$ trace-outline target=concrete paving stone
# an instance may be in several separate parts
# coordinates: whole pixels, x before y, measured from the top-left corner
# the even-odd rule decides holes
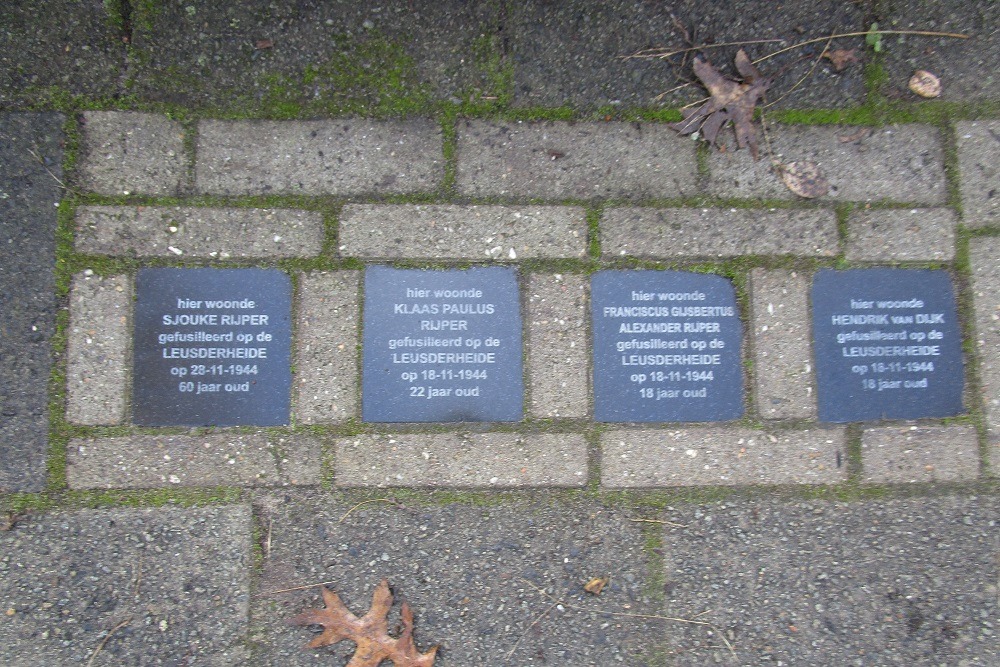
[[[187,181],[187,163],[184,146],[184,131],[181,124],[164,116],[144,113],[109,111],[85,111],[82,116],[81,158],[78,167],[78,183],[81,188],[105,195],[118,196],[125,194],[167,196],[179,194]]]
[[[714,3],[680,0],[668,4],[627,0],[576,0],[554,4],[546,0],[530,0],[512,5],[510,30],[515,81],[515,101],[517,105],[570,106],[589,109],[606,105],[651,106],[659,104],[676,107],[696,100],[704,94],[700,86],[690,85],[656,100],[657,95],[694,80],[690,69],[691,53],[666,60],[625,60],[621,57],[649,48],[685,49],[690,46],[677,24],[683,26],[695,44],[776,38],[780,42],[744,46],[754,59],[789,45],[836,32],[849,32],[867,29],[862,5],[826,0],[816,2],[775,4],[766,0]],[[820,62],[806,84],[791,90],[796,81],[808,72],[823,44],[817,44],[773,58],[762,65],[766,75],[777,76],[769,98],[775,100],[789,92],[777,105],[790,108],[835,107],[861,104],[864,98],[863,67],[859,62],[836,74],[826,60]],[[711,61],[732,76],[735,47],[707,51]],[[862,61],[867,55],[861,38],[840,40],[836,47],[857,48]]]
[[[577,434],[449,433],[437,434],[417,433],[413,434],[377,434],[338,439],[335,443],[335,484],[339,487],[481,487],[493,488],[556,487],[578,487],[586,485],[588,465],[586,444],[582,436]]]
[[[295,0],[244,0],[238,3],[221,3],[210,0],[134,4],[133,58],[130,63],[131,90],[145,99],[188,106],[255,110],[273,101],[308,110],[314,105],[351,106],[383,104],[387,96],[450,98],[471,91],[495,95],[501,92],[490,87],[489,69],[483,50],[499,31],[497,6],[493,3],[458,0],[417,0],[405,3],[366,4],[345,0],[306,3]],[[263,40],[271,46],[257,46]]]
[[[585,417],[590,414],[588,325],[589,311],[589,280],[583,275],[533,273],[528,277],[527,286],[528,339],[527,356],[530,413],[537,418],[564,418]]]
[[[936,128],[920,125],[899,125],[880,128],[863,128],[847,126],[802,126],[769,124],[768,130],[774,157],[782,162],[812,161],[817,163],[830,184],[830,193],[819,200],[866,201],[892,200],[917,204],[938,205],[946,203],[947,187],[944,171],[944,155],[940,136]],[[767,156],[755,163],[748,150],[721,152],[713,150],[709,156],[709,191],[716,196],[796,200],[797,196],[789,190],[775,173]]]
[[[601,225],[602,254],[606,256],[665,257],[733,257],[746,254],[771,255],[835,256],[838,252],[838,234],[835,212],[827,210],[797,210],[777,209],[761,210],[712,208],[708,209],[682,208],[661,209],[645,208],[613,208],[605,212]]]
[[[318,484],[322,454],[320,440],[304,435],[276,435],[258,431],[254,432],[218,432],[200,436],[178,435],[141,435],[96,439],[73,439],[67,448],[67,481],[70,489],[169,488],[200,486],[278,486]]]
[[[955,255],[957,216],[951,209],[907,209],[855,210],[848,216],[848,234],[844,256],[849,260],[876,261],[952,261]]]
[[[694,143],[664,125],[629,123],[499,122],[468,119],[458,123],[457,188],[464,195],[478,197],[505,197],[559,199],[629,198],[635,200],[657,197],[676,197],[695,194],[697,169]]]
[[[997,149],[1000,142],[1000,121],[984,121],[960,122],[956,125],[960,187],[963,211],[962,220],[965,227],[978,228],[1000,225],[1000,193],[997,188],[1000,181],[1000,160]]]
[[[891,3],[891,11],[881,24],[896,30],[941,31],[968,35],[969,39],[924,36],[888,35],[883,38],[883,63],[889,78],[882,89],[889,96],[909,101],[921,101],[920,97],[908,90],[908,81],[916,70],[930,71],[940,78],[942,86],[941,100],[953,102],[973,102],[1000,99],[1000,82],[996,65],[1000,60],[1000,6],[994,0],[902,0]]]
[[[979,368],[979,376],[988,432],[991,440],[996,446],[1000,446],[1000,264],[996,261],[1000,254],[1000,237],[975,238],[970,241],[970,262],[972,274],[972,291],[975,314],[975,339]],[[1000,468],[1000,458],[993,465]]]
[[[399,194],[434,190],[442,181],[444,174],[441,127],[432,120],[383,121],[347,119],[334,121],[234,121],[206,120],[199,122],[195,175],[198,192],[227,195],[293,194],[316,195],[345,195],[371,192]]]
[[[248,656],[244,643],[248,627],[251,517],[249,507],[233,505],[201,508],[107,509],[64,512],[23,517],[12,530],[0,533],[0,608],[6,611],[0,624],[0,663],[13,667],[33,665],[86,665],[94,667],[199,664],[217,667],[243,665]]]
[[[118,83],[125,66],[125,46],[110,24],[103,0],[48,0],[44,3],[28,2],[0,2],[0,39],[4,45],[0,53],[0,105],[33,106],[59,91],[96,98],[113,96],[119,90]]]
[[[874,483],[956,482],[975,480],[979,475],[979,446],[977,433],[974,427],[901,425],[866,429],[862,433],[862,445],[863,482]]]
[[[0,113],[0,478],[0,493],[18,491],[42,491],[46,481],[46,456],[49,425],[48,385],[51,369],[51,338],[54,332],[56,304],[54,296],[55,232],[60,192],[56,178],[62,178],[62,115],[49,113],[37,114]]]
[[[618,665],[644,667],[654,664],[657,644],[664,631],[663,622],[639,617],[612,616],[607,613],[657,614],[650,579],[650,552],[644,548],[643,524],[630,521],[630,512],[589,502],[523,501],[474,506],[470,504],[423,505],[372,503],[351,510],[354,504],[319,495],[272,495],[262,499],[258,512],[270,530],[270,548],[263,561],[258,595],[254,597],[251,638],[256,648],[253,665],[291,667],[325,664],[345,664],[354,647],[349,641],[315,650],[302,650],[317,628],[290,628],[284,621],[308,609],[324,607],[317,586],[283,593],[269,592],[327,581],[353,613],[363,614],[370,608],[373,590],[386,577],[396,593],[396,604],[389,616],[390,633],[396,633],[399,603],[407,601],[415,616],[415,641],[420,650],[441,646],[434,667],[481,667],[487,665]],[[593,577],[610,577],[599,597],[583,592],[583,585]]]
[[[627,428],[611,430],[602,434],[601,485],[606,488],[642,488],[711,485],[835,484],[847,480],[846,432],[843,428],[798,430],[760,431],[737,427],[696,427],[664,430]]]
[[[584,209],[575,207],[545,207],[463,206],[441,205],[358,205],[345,205],[340,220],[340,251],[343,256],[370,258],[394,258],[500,260],[543,258],[583,258],[587,251],[587,223]]]
[[[355,271],[309,273],[300,275],[299,282],[296,326],[295,417],[297,423],[308,424],[343,422],[358,416],[358,385],[359,305],[360,273]]]
[[[750,287],[752,322],[751,336],[754,364],[755,406],[761,418],[768,419],[815,419],[817,414],[816,392],[810,329],[809,286],[807,277],[794,271],[758,269],[750,271]]]
[[[120,423],[125,419],[126,388],[130,342],[129,323],[132,305],[132,285],[129,277],[122,275],[104,277],[83,273],[73,277],[70,295],[70,317],[67,352],[67,388],[66,417],[70,422],[86,425],[111,425]]]
[[[87,206],[77,209],[75,245],[77,252],[96,254],[150,257],[261,258],[308,257],[320,255],[324,240],[324,223],[320,212],[284,209],[206,208],[182,207],[129,207]]]
[[[998,609],[998,565],[1000,502],[995,496],[941,496],[846,503],[830,501],[785,501],[778,498],[729,500],[711,504],[672,506],[661,517],[679,526],[666,526],[663,539],[666,614],[673,616],[711,610],[705,617],[713,628],[682,624],[666,634],[667,652],[677,667],[701,667],[707,664],[825,666],[945,665],[966,667],[996,665],[1000,659],[1000,643],[995,632]],[[724,634],[733,651],[719,637]]]

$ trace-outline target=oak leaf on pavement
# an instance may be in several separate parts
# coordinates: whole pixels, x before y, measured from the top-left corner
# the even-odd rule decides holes
[[[389,660],[397,667],[432,667],[438,647],[432,647],[427,653],[419,653],[413,639],[413,615],[408,605],[404,602],[401,609],[402,632],[398,638],[389,637],[387,616],[392,605],[393,597],[387,580],[383,579],[374,592],[372,607],[363,617],[358,618],[345,606],[337,594],[324,586],[321,590],[326,608],[309,610],[291,619],[289,623],[296,625],[320,625],[325,629],[305,647],[316,648],[333,644],[348,639],[356,644],[355,653],[346,667],[376,667],[384,660]]]
[[[771,79],[763,75],[752,63],[744,50],[740,49],[735,58],[735,65],[743,80],[736,81],[724,76],[710,64],[700,58],[694,58],[693,71],[710,93],[710,99],[696,109],[685,109],[684,120],[670,125],[681,134],[688,135],[700,131],[703,138],[710,143],[716,143],[720,131],[730,120],[733,124],[738,146],[749,147],[754,159],[759,159],[756,132],[752,123],[753,114],[758,100],[764,95],[771,84]]]

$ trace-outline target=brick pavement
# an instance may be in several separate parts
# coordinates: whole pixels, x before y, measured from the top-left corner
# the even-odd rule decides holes
[[[443,644],[438,664],[697,665],[705,664],[990,665],[1000,662],[996,483],[1000,460],[1000,304],[997,119],[870,126],[768,123],[770,147],[781,160],[816,159],[831,177],[831,194],[806,203],[783,187],[766,160],[753,164],[746,152],[704,152],[657,121],[528,121],[517,113],[305,120],[229,120],[222,114],[169,115],[143,111],[87,110],[69,118],[68,190],[38,196],[60,199],[56,270],[41,264],[31,297],[56,295],[65,312],[57,323],[40,318],[41,340],[57,339],[50,428],[36,418],[29,450],[2,445],[0,507],[31,508],[0,518],[0,664],[290,665],[345,662],[348,649],[301,651],[310,632],[285,628],[282,621],[317,602],[316,582],[329,581],[361,613],[377,580],[386,575],[416,609],[418,645]],[[266,267],[292,278],[292,418],[289,426],[224,428],[138,427],[132,424],[134,289],[140,267]],[[365,267],[384,264],[436,268],[499,264],[517,269],[524,361],[524,420],[511,423],[380,424],[362,421],[360,371]],[[745,417],[736,422],[603,424],[594,421],[589,274],[604,269],[659,268],[720,273],[735,284],[742,337]],[[936,267],[950,272],[960,299],[965,410],[954,418],[831,424],[819,422],[810,297],[813,276],[821,267]],[[512,49],[523,65],[514,105],[576,99],[565,73],[590,68],[601,100],[620,87],[632,104],[649,83],[646,64],[628,63],[634,78],[623,87],[584,57],[602,31],[580,25],[572,8],[538,30],[573,28],[578,43],[559,52],[567,72],[523,60],[539,47],[524,40],[540,3],[529,3],[506,18],[519,26]],[[138,7],[137,48],[169,60],[171,44],[157,44],[148,26],[167,19],[237,26],[241,11],[195,3],[150,16]],[[855,102],[863,93],[857,73],[816,84],[824,109]],[[433,48],[436,94],[447,94],[451,78],[479,85],[482,72],[455,71],[458,57]],[[980,99],[990,70],[946,84]],[[611,581],[600,597],[586,594],[581,584],[607,574]],[[914,51],[901,42],[885,61],[894,70]],[[216,43],[216,56],[238,69],[242,55]],[[54,140],[56,121],[24,115]],[[172,89],[142,80],[136,89],[169,97]],[[42,397],[45,372],[31,371],[31,390]],[[80,56],[82,62],[114,56],[102,47]],[[184,93],[193,100],[216,95],[196,85]],[[135,56],[132,67],[142,75],[153,60]],[[629,16],[635,35],[653,29]],[[115,76],[101,76],[97,88],[111,90]],[[860,8],[836,8],[860,21]],[[347,23],[366,31],[360,14]]]

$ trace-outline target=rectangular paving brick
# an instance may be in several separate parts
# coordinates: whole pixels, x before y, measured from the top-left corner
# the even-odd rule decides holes
[[[642,488],[710,485],[834,484],[847,480],[846,432],[843,428],[764,432],[738,427],[709,426],[666,430],[644,429],[614,429],[602,434],[601,485],[606,488]]]
[[[77,251],[90,254],[125,255],[145,257],[264,258],[299,257],[317,256],[321,251],[324,238],[324,224],[320,212],[285,209],[164,207],[130,207],[86,206],[77,210],[75,245]]]
[[[954,258],[956,237],[957,216],[951,209],[902,209],[856,210],[848,216],[848,235],[844,257],[850,260],[875,261],[950,261]]]
[[[432,191],[440,185],[444,175],[441,127],[432,119],[416,119],[405,121],[346,120],[332,121],[233,121],[207,120],[199,122],[195,176],[196,189],[200,192],[228,195],[270,194],[343,195],[367,193],[411,193]]]
[[[877,128],[863,128],[848,126],[777,126],[769,124],[769,135],[774,157],[784,163],[803,160],[816,162],[830,184],[830,192],[824,199],[850,201],[874,201],[887,200],[933,205],[944,204],[947,197],[942,140],[936,128],[922,125],[900,125]],[[724,197],[769,198],[797,200],[798,196],[791,192],[775,173],[767,156],[755,163],[747,150],[724,152],[712,151],[709,156],[709,187],[711,194]]]
[[[1000,196],[997,191],[1000,180],[1000,154],[997,149],[1000,144],[1000,121],[993,120],[959,122],[956,126],[956,140],[958,151],[958,163],[960,178],[960,190],[963,210],[962,219],[964,225],[971,228],[981,228],[1000,224]]]
[[[602,252],[604,256],[669,257],[733,257],[746,254],[777,255],[833,256],[839,252],[836,216],[833,211],[817,210],[686,208],[655,209],[651,208],[614,208],[606,211],[600,225]]]
[[[807,277],[796,272],[784,270],[767,270],[757,268],[750,272],[750,288],[752,323],[751,332],[755,404],[760,417],[767,419],[815,419],[817,412],[816,391],[812,355],[809,302],[809,287]]]
[[[542,486],[578,487],[586,484],[588,467],[586,442],[580,434],[530,434],[520,435],[507,433],[425,434],[365,435],[337,440],[335,444],[335,484],[340,487],[465,487],[516,488]]]
[[[2,113],[0,117],[0,493],[42,491],[46,484],[49,425],[49,381],[52,363],[51,338],[55,331],[57,305],[55,295],[55,243],[58,210],[55,205],[62,197],[57,179],[62,179],[63,131],[64,115],[51,113]],[[9,43],[0,54],[0,62],[11,55]],[[0,97],[4,89],[0,82]]]
[[[901,425],[866,429],[862,432],[862,445],[863,482],[872,483],[957,482],[975,480],[979,474],[979,447],[977,433],[973,427],[959,426],[929,426]]]
[[[975,313],[975,333],[976,353],[979,363],[979,373],[987,426],[991,440],[1000,445],[1000,265],[997,260],[1000,255],[1000,237],[975,238],[970,241],[970,262],[972,274],[972,290]],[[998,462],[994,462],[994,468],[998,468]]]
[[[386,577],[396,595],[388,625],[393,636],[400,605],[405,599],[415,615],[414,641],[421,652],[440,644],[436,667],[459,667],[556,665],[637,667],[654,664],[658,638],[664,634],[664,621],[640,616],[613,616],[607,613],[658,614],[659,606],[653,591],[655,571],[644,525],[631,520],[633,512],[588,501],[540,499],[502,502],[372,502],[356,507],[357,499],[340,500],[326,493],[271,494],[259,499],[259,518],[268,535],[252,602],[254,665],[290,667],[346,666],[355,647],[351,641],[310,651],[301,647],[316,635],[316,628],[290,627],[286,620],[305,610],[324,607],[317,584],[327,580],[349,609],[360,616],[370,608],[374,589]],[[610,578],[598,597],[583,591],[582,585],[597,575]]]
[[[587,225],[584,209],[574,207],[523,207],[424,205],[345,205],[340,219],[339,250],[343,256],[374,258],[468,259],[479,261],[493,259],[508,260],[538,258],[581,258],[587,254]]]
[[[180,124],[163,116],[143,113],[108,111],[88,111],[83,114],[81,156],[78,167],[79,184],[83,189],[110,196],[129,194],[166,196],[179,194],[187,182],[187,161],[184,148],[184,130]]]
[[[357,364],[359,337],[359,287],[360,275],[357,271],[302,273],[299,278],[297,312],[296,359],[294,410],[296,421],[303,424],[335,423],[358,417],[358,371]]]
[[[528,335],[527,358],[530,412],[536,418],[562,418],[585,417],[590,413],[589,383],[588,310],[589,281],[585,276],[566,274],[535,274],[530,275],[527,282],[527,327]]]
[[[67,448],[67,481],[72,489],[144,488],[170,488],[200,486],[282,486],[319,483],[321,446],[317,439],[302,435],[277,435],[259,432],[219,432],[200,436],[178,435],[141,435],[96,439],[73,439]]]
[[[697,168],[694,143],[664,125],[615,123],[511,122],[464,120],[458,126],[457,188],[464,195],[478,197],[496,196],[521,198],[572,199],[626,198],[636,200],[657,197],[675,197],[695,194]]]
[[[222,667],[247,664],[250,656],[247,645],[251,552],[251,514],[248,506],[232,505],[200,508],[112,509],[86,510],[24,516],[11,531],[0,532],[0,608],[5,612],[0,627],[0,665],[75,665],[101,667],[133,665],[203,664]]]
[[[1000,503],[995,495],[945,496],[846,502],[771,498],[740,498],[699,505],[674,504],[658,518],[671,522],[663,531],[665,615],[685,617],[710,609],[705,617],[717,630],[685,624],[670,625],[665,653],[677,657],[668,664],[684,667],[712,665],[782,665],[798,667],[913,665],[923,667],[984,667],[997,664],[1000,646],[996,632],[998,567],[997,558]],[[728,645],[718,635],[725,631]]]
[[[125,417],[125,404],[130,336],[129,324],[132,306],[132,286],[130,277],[122,275],[103,277],[84,273],[73,277],[69,300],[70,317],[67,351],[67,391],[66,416],[70,422],[87,425],[111,425],[121,423]]]

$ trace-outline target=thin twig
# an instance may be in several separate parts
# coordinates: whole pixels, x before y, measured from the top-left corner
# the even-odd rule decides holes
[[[624,60],[638,58],[650,58],[665,59],[677,55],[703,50],[733,46],[739,46],[787,41],[783,39],[763,39],[761,40],[752,40],[728,42],[713,44],[707,44],[669,51],[665,51],[665,48],[654,48],[641,50],[631,55],[619,57]]]
[[[39,164],[62,189],[76,194],[59,178],[48,168],[43,159],[38,153],[28,147],[27,151]]]
[[[334,581],[325,581],[317,583],[299,586],[284,589],[260,592],[255,595],[257,597],[262,597],[280,594],[283,593],[309,589],[312,588],[337,583]]]
[[[673,88],[663,92],[654,97],[653,101],[659,102],[665,97],[670,94],[684,88],[688,86],[694,85],[693,82],[688,82],[678,85]]]
[[[630,521],[637,522],[650,523],[663,524],[675,527],[683,528],[687,528],[687,525],[677,523],[664,520],[641,518],[636,518],[634,519],[630,519]]]
[[[833,40],[832,34],[821,51],[820,54],[815,60],[809,70],[788,90],[775,100],[768,103],[759,108],[763,109],[770,107],[777,103],[789,95],[803,83],[813,74]]]
[[[876,30],[872,31],[857,32],[834,34],[827,37],[816,38],[797,43],[793,45],[779,50],[753,61],[754,65],[758,63],[776,56],[782,53],[811,44],[839,38],[866,36],[872,34],[885,35],[889,34],[943,37],[961,39],[970,39],[969,35],[958,33],[927,31],[893,30]]]
[[[142,573],[142,554],[143,553],[139,552],[137,560],[134,595],[137,596],[140,594],[140,590]]]
[[[108,631],[102,640],[97,646],[91,656],[87,664],[87,667],[92,667],[94,661],[108,641],[113,633],[130,623],[133,617],[129,617]]]
[[[536,625],[555,608],[557,607],[559,603],[553,603],[541,614],[537,617],[521,635],[515,643],[511,650],[507,654],[505,657],[505,662],[510,660],[511,657],[518,647],[521,642],[531,629]]]
[[[893,34],[969,39],[971,36],[960,33],[929,31],[899,30],[875,30],[862,32],[840,33],[825,37],[816,38],[797,43],[767,55],[752,62],[755,64],[785,52],[807,45],[831,39],[862,36],[873,34],[888,35]],[[631,55],[620,57],[625,60],[636,58],[652,58],[665,59],[673,56],[691,52],[731,46],[749,45],[788,41],[783,39],[767,39],[765,40],[753,40],[705,44],[682,49],[668,50],[664,47],[641,50]]]
[[[697,625],[712,626],[710,622],[697,620],[646,614],[640,614],[621,612],[612,612],[604,610],[595,610],[580,606],[570,604],[551,595],[544,590],[528,580],[521,578],[522,581],[534,588],[539,593],[553,602],[566,608],[619,617],[640,618],[662,620]],[[708,612],[702,612],[699,616]]]
[[[393,504],[398,504],[394,500],[387,498],[378,498],[361,502],[350,508],[340,519],[337,523],[342,523],[350,514],[359,508],[369,503],[382,502]]]

